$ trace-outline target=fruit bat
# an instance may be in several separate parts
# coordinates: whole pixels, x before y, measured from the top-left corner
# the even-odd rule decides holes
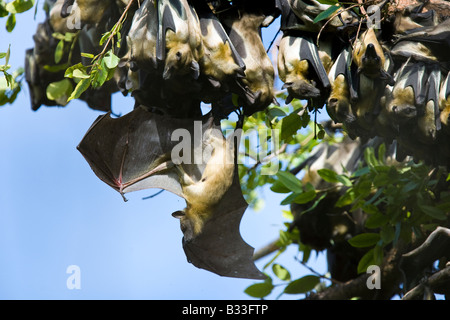
[[[400,37],[394,42],[391,52],[393,55],[397,55],[405,57],[412,57],[417,60],[421,60],[427,62],[439,62],[445,69],[449,70],[448,53],[450,49],[450,19],[447,19],[436,26],[428,27],[423,27],[416,31]]]
[[[353,60],[358,68],[358,73],[362,73],[367,77],[373,79],[380,79],[386,81],[389,85],[393,85],[393,79],[391,75],[384,70],[386,59],[385,53],[377,38],[374,28],[368,28],[355,43],[353,51]]]
[[[278,61],[277,64],[280,79],[284,82],[283,88],[287,89],[289,94],[286,100],[287,104],[291,102],[293,98],[302,99],[315,99],[320,97],[324,93],[319,88],[330,89],[330,84],[327,73],[320,59],[317,47],[312,40],[306,37],[285,35],[281,40],[279,47]]]
[[[392,95],[387,102],[386,109],[396,123],[403,124],[408,120],[416,118],[419,108],[419,110],[423,109],[427,92],[426,87],[427,76],[424,64],[419,62],[412,63],[409,59],[402,66],[395,76],[395,84],[392,89]]]
[[[427,95],[425,107],[422,115],[419,115],[417,120],[419,132],[420,132],[419,138],[424,142],[431,142],[436,139],[437,131],[439,131],[441,127],[440,117],[439,112],[439,92],[441,84],[441,73],[440,69],[437,65],[432,67],[428,77],[427,86]]]
[[[196,266],[224,276],[259,279],[263,279],[264,275],[257,269],[252,260],[253,250],[240,236],[239,228],[240,220],[248,205],[243,198],[238,178],[235,154],[234,136],[225,139],[213,117],[206,115],[199,119],[178,119],[153,113],[142,107],[137,107],[131,112],[117,119],[111,118],[109,114],[99,116],[89,129],[77,148],[85,158],[96,175],[103,181],[123,195],[128,192],[150,188],[159,188],[167,190],[185,199],[187,205],[185,209],[173,213],[174,217],[179,218],[183,237],[183,248],[188,260]]]
[[[441,124],[447,129],[445,130],[449,130],[449,125],[450,125],[449,121],[450,113],[450,72],[449,72],[446,77],[441,86],[439,95],[440,105],[440,114]]]
[[[229,38],[219,19],[215,16],[207,4],[201,0],[195,3],[195,7],[199,17],[204,49],[204,53],[199,62],[202,74],[207,78],[208,85],[205,90],[212,91],[219,91],[223,94],[230,91],[244,97],[250,103],[254,102],[254,95],[245,85],[242,80],[245,76],[245,64]],[[215,100],[214,97],[210,100]]]
[[[393,77],[385,70],[386,64],[386,57],[384,51],[375,34],[374,28],[368,28],[355,42],[352,54],[354,63],[357,68],[356,73],[351,79],[355,82],[351,88],[355,88],[357,90],[351,90],[351,94],[352,102],[355,102],[356,115],[364,128],[367,128],[374,118],[380,111],[380,106],[379,102],[383,94],[386,84],[393,85],[394,83]]]
[[[352,110],[350,96],[350,86],[352,82],[351,77],[350,65],[351,61],[351,55],[348,49],[344,49],[339,55],[328,73],[331,86],[331,90],[328,99],[326,108],[329,115],[336,122],[343,123],[349,136],[356,139],[355,133],[356,134],[354,126],[355,124],[356,118]]]
[[[65,18],[71,14],[73,9],[69,11],[69,7],[74,5],[74,1],[79,9],[79,17],[82,23],[91,24],[95,24],[99,22],[107,8],[112,5],[113,1],[111,0],[66,0],[62,6],[61,17]]]
[[[253,102],[243,100],[244,110],[245,115],[249,115],[257,111],[262,110],[275,101],[273,88],[274,86],[274,69],[271,61],[265,50],[261,37],[261,25],[265,17],[262,13],[250,13],[240,9],[230,9],[220,15],[220,19],[227,32],[230,39],[246,66],[245,73],[245,77],[242,81],[253,93],[255,98]]]
[[[203,55],[203,45],[202,38],[198,16],[192,6],[185,0],[160,0],[157,2],[158,12],[158,28],[156,48],[156,56],[159,61],[164,62],[163,79],[168,80],[172,78],[182,77],[187,75],[195,79],[199,78],[200,72],[200,67],[198,63],[199,58]]]
[[[158,12],[156,6],[155,0],[145,0],[135,12],[132,21],[130,29],[126,38],[127,45],[129,52],[129,60],[137,65],[131,69],[136,67],[143,68],[151,72],[157,68],[156,51],[156,45],[158,34]]]
[[[78,15],[79,20],[83,24],[87,24],[94,25],[100,22],[108,10],[112,9],[118,12],[121,10],[123,10],[128,3],[128,1],[100,0],[64,0],[61,9],[61,17],[66,18],[72,14]]]
[[[420,5],[407,7],[403,10],[396,12],[393,16],[388,18],[393,23],[394,34],[406,34],[418,31],[420,28],[427,27],[435,26],[437,23],[437,16],[434,10],[429,10],[425,12],[421,12],[423,8],[425,3],[421,3]]]
[[[300,30],[314,32],[319,32],[325,22],[314,22],[314,19],[321,13],[331,7],[329,4],[323,4],[318,1],[314,0],[287,0],[292,10],[298,18],[303,22],[299,25],[302,25]],[[332,31],[337,29],[335,28],[341,27],[346,24],[350,24],[356,22],[356,18],[348,11],[342,11],[339,15],[335,17],[328,23],[326,27],[327,31]]]

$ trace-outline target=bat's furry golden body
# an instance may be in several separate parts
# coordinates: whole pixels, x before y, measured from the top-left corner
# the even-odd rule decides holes
[[[221,36],[220,36],[212,23],[208,23],[205,32],[203,32],[203,42],[205,50],[204,54],[200,61],[200,64],[202,68],[202,72],[207,76],[220,81],[226,80],[227,78],[236,76],[238,74],[244,74],[244,72],[240,66],[236,62],[229,42],[224,42]]]
[[[355,111],[360,123],[364,128],[368,128],[375,115],[373,111],[379,107],[379,101],[387,81],[388,84],[393,84],[393,79],[384,69],[387,61],[386,60],[383,48],[377,38],[374,28],[370,28],[365,31],[355,43],[353,53],[353,62],[357,65],[358,89],[358,100],[354,107]]]
[[[368,30],[361,35],[360,39],[357,40],[354,46],[353,55],[353,60],[356,64],[361,72],[366,76],[370,78],[376,78],[380,76],[380,71],[384,68],[385,62],[385,57],[383,49],[378,40],[373,28],[369,28]],[[372,57],[367,55],[367,50],[369,45],[373,45],[377,57]]]
[[[246,67],[243,82],[255,95],[256,99],[255,105],[258,107],[266,106],[273,102],[274,98],[274,69],[271,61],[267,54],[261,39],[260,32],[260,28],[265,16],[251,13],[239,12],[232,16],[226,17],[223,21],[230,29],[229,36],[243,60]]]
[[[388,103],[387,107],[387,111],[395,117],[399,121],[406,120],[416,116],[417,112],[415,104],[415,94],[413,89],[411,86],[405,87],[395,85],[392,93],[393,97]]]
[[[233,180],[234,170],[233,150],[225,139],[210,134],[205,144],[212,147],[212,152],[204,171],[199,181],[195,181],[179,166],[177,167],[180,173],[180,182],[182,186],[183,195],[186,200],[187,205],[180,218],[182,227],[192,231],[192,238],[200,233],[206,220],[210,218],[216,206],[231,185]],[[185,237],[188,239],[190,235],[185,233]]]
[[[330,112],[338,122],[346,123],[352,115],[351,105],[350,100],[349,86],[347,80],[343,74],[339,74],[331,83],[331,90],[330,95],[328,101],[327,107]]]
[[[165,63],[165,67],[163,75],[164,79],[168,79],[174,76],[181,76],[189,74],[193,72],[198,73],[199,72],[198,61],[203,54],[203,45],[201,32],[198,17],[195,12],[186,1],[181,1],[182,10],[182,15],[174,14],[172,15],[176,31],[168,29],[165,36],[166,43],[165,44],[166,52]]]
[[[140,8],[135,12],[130,30],[127,37],[127,42],[130,52],[130,59],[137,62],[141,65],[147,65],[152,64],[155,69],[156,67],[156,46],[158,26],[156,22],[158,18],[157,11],[155,7],[155,0],[147,0],[142,3]]]
[[[285,36],[281,40],[279,46],[279,52],[277,62],[278,71],[280,79],[285,83],[289,94],[290,95],[297,98],[307,98],[318,97],[320,94],[320,90],[311,83],[309,72],[309,62],[306,60],[300,60],[299,58],[301,39],[297,37]]]

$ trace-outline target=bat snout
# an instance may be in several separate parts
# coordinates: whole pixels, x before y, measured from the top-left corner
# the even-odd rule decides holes
[[[365,54],[368,58],[374,58],[372,59],[379,58],[374,45],[371,43],[370,42],[367,46]]]

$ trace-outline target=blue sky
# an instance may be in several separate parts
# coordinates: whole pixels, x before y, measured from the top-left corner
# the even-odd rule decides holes
[[[221,277],[187,263],[181,244],[182,234],[179,228],[179,222],[169,214],[185,207],[184,200],[167,192],[147,201],[141,199],[158,191],[148,190],[128,194],[129,202],[124,202],[119,194],[96,177],[76,147],[91,124],[101,113],[88,108],[84,102],[74,101],[64,108],[42,106],[37,112],[31,110],[28,87],[24,82],[23,89],[14,105],[0,106],[0,299],[250,299],[243,291],[256,281]],[[262,190],[266,206],[260,211],[247,210],[241,223],[241,235],[251,246],[259,248],[276,238],[285,219],[281,215],[282,207],[278,205],[284,196],[274,194],[268,190]],[[39,8],[37,18],[33,19],[33,10],[17,16],[17,26],[11,35],[4,28],[5,19],[0,20],[0,51],[5,51],[11,43],[11,69],[23,66],[25,50],[34,46],[32,38],[38,23],[44,20],[43,11]],[[293,246],[278,261],[290,270],[294,279],[311,273],[292,259],[298,254]],[[81,273],[81,288],[69,290],[65,284],[69,275],[65,270],[71,265],[79,266]],[[113,112],[124,114],[132,109],[133,101],[116,93],[113,97]],[[320,272],[325,273],[324,258],[320,255],[313,266]],[[265,43],[269,43],[276,31],[276,24],[264,33]],[[270,256],[256,263],[259,269],[270,260]]]

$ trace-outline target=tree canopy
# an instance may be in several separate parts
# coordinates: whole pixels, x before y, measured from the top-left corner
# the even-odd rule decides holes
[[[276,298],[302,293],[306,299],[431,299],[448,297],[450,285],[450,247],[449,212],[450,208],[448,130],[447,126],[450,94],[448,88],[450,57],[436,53],[449,46],[448,3],[437,1],[407,3],[403,1],[264,1],[257,9],[254,1],[189,1],[199,11],[200,3],[206,3],[230,35],[233,31],[233,23],[227,24],[226,13],[236,7],[246,14],[262,17],[257,30],[276,23],[280,30],[265,51],[272,67],[265,68],[262,61],[254,68],[262,72],[253,79],[249,72],[240,80],[204,80],[201,73],[207,68],[200,63],[200,75],[192,81],[191,76],[178,78],[167,88],[162,80],[169,71],[165,65],[163,77],[150,85],[137,75],[141,69],[149,73],[153,63],[149,57],[133,56],[129,49],[134,36],[140,41],[149,41],[149,35],[139,38],[139,31],[147,27],[133,28],[133,17],[142,3],[135,1],[104,1],[108,8],[97,8],[98,18],[79,3],[81,19],[74,8],[66,17],[61,17],[61,10],[68,1],[47,1],[43,4],[25,0],[0,1],[0,17],[4,17],[6,32],[14,32],[16,15],[28,10],[45,10],[47,19],[37,27],[34,37],[35,47],[28,51],[25,66],[9,66],[9,58],[13,50],[5,43],[0,43],[0,106],[11,109],[25,82],[29,84],[32,110],[38,110],[42,106],[70,106],[70,100],[84,100],[90,108],[103,112],[112,112],[111,94],[131,95],[130,103],[164,111],[175,117],[188,117],[198,115],[202,106],[222,117],[223,132],[235,126],[233,110],[246,115],[242,131],[258,133],[241,140],[239,174],[243,196],[254,210],[263,205],[261,189],[269,186],[272,193],[286,195],[280,204],[291,210],[279,210],[286,220],[277,240],[267,239],[267,247],[255,249],[254,260],[271,255],[271,259],[262,270],[268,278],[247,287],[244,293],[255,298]],[[277,260],[290,247],[296,247],[298,264],[310,269],[310,274],[297,279]],[[313,252],[327,252],[328,272],[322,275],[309,266]],[[306,73],[290,68],[290,54],[299,48],[303,48],[295,54],[295,62],[308,61]],[[405,80],[414,88],[412,95],[407,97]],[[322,69],[318,70],[312,61],[315,53]],[[305,47],[312,52],[312,58],[304,57]],[[345,71],[336,72],[341,60]],[[196,91],[197,78],[201,80],[201,88]],[[427,36],[438,40],[426,42]],[[248,61],[246,71],[253,69]],[[261,84],[266,77],[273,80]]]

